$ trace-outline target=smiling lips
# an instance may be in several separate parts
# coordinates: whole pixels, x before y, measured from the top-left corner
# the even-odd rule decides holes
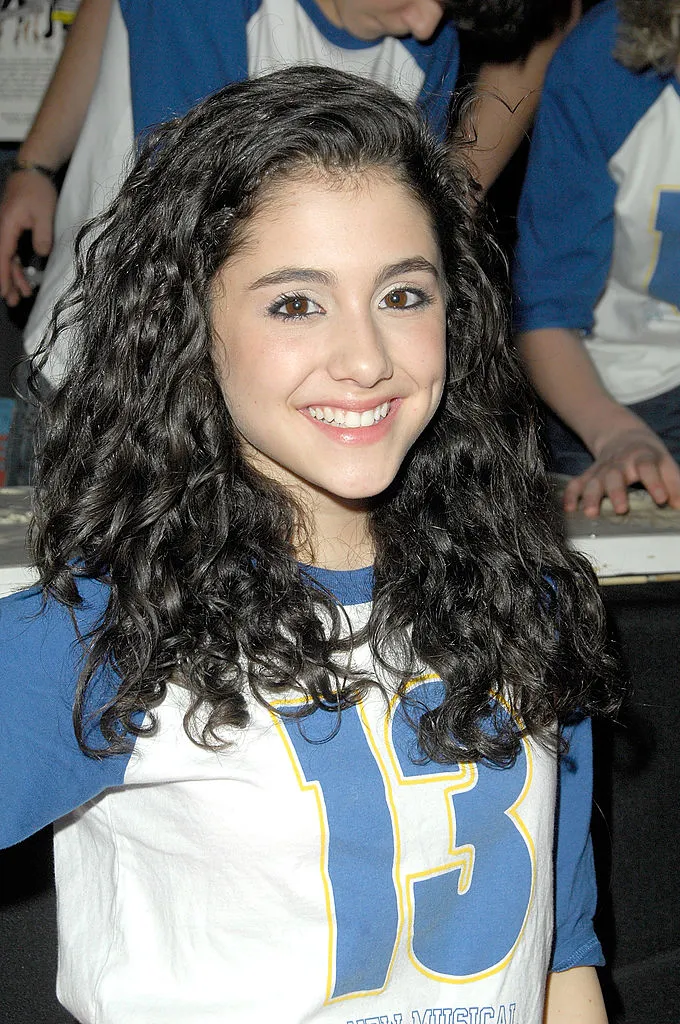
[[[385,418],[389,413],[391,406],[391,402],[387,401],[373,408],[362,412],[326,406],[322,407],[308,407],[308,411],[311,417],[320,422],[335,426],[350,428],[371,427]]]

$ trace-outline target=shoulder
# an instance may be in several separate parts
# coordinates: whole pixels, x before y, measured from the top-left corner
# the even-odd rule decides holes
[[[572,73],[579,68],[586,72],[588,81],[592,82],[598,75],[598,66],[604,60],[614,62],[613,51],[618,31],[619,20],[614,0],[604,0],[589,11],[559,47],[551,63],[549,75],[553,77]]]
[[[455,89],[459,71],[460,57],[460,45],[457,30],[450,21],[445,20],[432,39],[424,43],[410,37],[399,41],[402,44],[422,76],[422,84],[417,101],[420,108],[433,132],[442,139],[446,137],[450,101]]]
[[[128,756],[100,760],[86,757],[77,745],[72,722],[74,698],[87,644],[87,635],[101,619],[108,602],[108,587],[88,579],[79,581],[82,603],[73,611],[33,587],[0,600],[0,776],[9,783],[0,824],[0,846],[12,845],[92,798],[109,786],[122,784]],[[92,710],[106,705],[116,693],[119,681],[111,669],[99,671],[92,689]],[[88,742],[97,743],[97,723],[93,720],[88,732]]]
[[[2,682],[0,701],[7,711],[15,715],[31,717],[45,703],[53,705],[58,700],[70,709],[86,651],[87,637],[102,619],[108,604],[109,588],[101,583],[84,579],[77,582],[82,602],[73,610],[34,587],[0,599],[0,678]]]
[[[605,0],[589,12],[556,52],[547,73],[539,118],[544,120],[556,111],[563,111],[585,133],[593,134],[608,158],[618,149],[638,121],[665,87],[665,81],[655,72],[634,72],[620,64],[613,55],[619,28],[619,20],[614,0]]]
[[[90,632],[107,609],[110,590],[105,584],[91,579],[80,579],[77,584],[82,603],[72,611],[53,597],[44,594],[38,586],[30,587],[0,599],[0,634],[3,650],[7,651],[7,645],[20,640],[24,644],[30,646],[47,642],[55,648],[72,643],[79,633]]]

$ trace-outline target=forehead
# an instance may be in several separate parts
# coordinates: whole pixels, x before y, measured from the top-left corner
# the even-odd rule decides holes
[[[438,245],[430,214],[413,192],[396,174],[385,168],[369,168],[360,171],[307,169],[273,180],[260,195],[252,212],[242,226],[237,250],[227,264],[254,257],[259,248],[278,248],[280,254],[314,249],[330,258],[353,245],[358,255],[383,248],[426,247],[431,255],[438,254]]]

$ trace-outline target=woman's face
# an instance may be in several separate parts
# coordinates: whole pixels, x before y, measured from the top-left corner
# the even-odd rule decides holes
[[[319,173],[284,182],[250,219],[237,254],[223,265],[215,284],[213,319],[216,338],[215,360],[225,400],[249,462],[266,476],[290,487],[345,502],[376,496],[392,483],[406,455],[438,408],[445,380],[445,287],[438,244],[426,213],[402,184],[377,171],[351,177],[344,183]]]

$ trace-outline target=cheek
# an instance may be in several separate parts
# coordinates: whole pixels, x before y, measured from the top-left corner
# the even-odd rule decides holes
[[[438,338],[431,339],[425,353],[425,359],[426,367],[423,372],[429,377],[430,386],[432,397],[432,415],[438,406],[443,394],[446,382],[447,366],[447,357],[446,334],[443,330]]]
[[[443,384],[446,373],[446,336],[445,329],[438,324],[436,328],[423,332],[420,337],[415,338],[410,346],[410,356],[412,371],[424,385],[431,384]]]
[[[252,397],[247,393],[248,389],[249,376],[244,370],[238,349],[233,343],[222,337],[215,340],[212,357],[216,375],[227,409],[236,429],[241,433],[246,425],[245,420],[252,405]]]
[[[228,411],[237,430],[252,441],[270,433],[290,410],[296,389],[309,373],[308,358],[298,346],[287,344],[274,332],[268,333],[266,327],[255,331],[237,332],[216,341],[213,357],[217,377]]]

